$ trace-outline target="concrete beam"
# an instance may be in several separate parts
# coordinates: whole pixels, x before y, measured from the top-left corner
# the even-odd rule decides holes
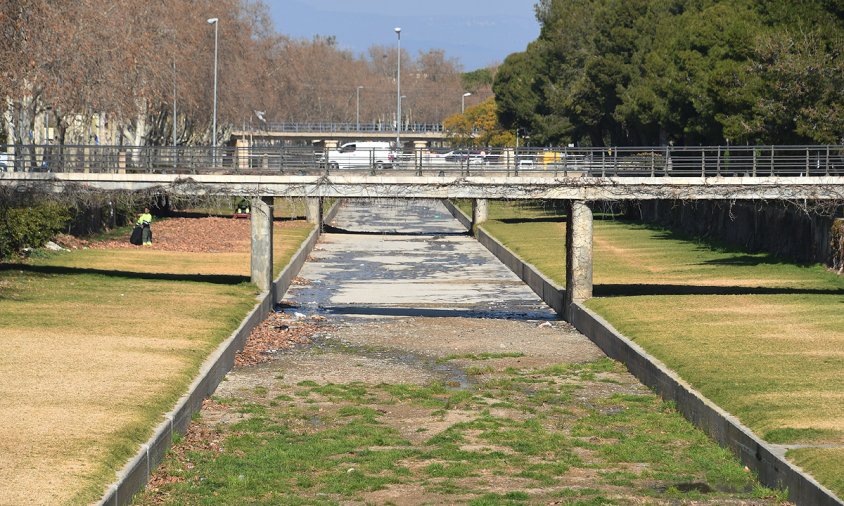
[[[252,199],[251,216],[251,280],[262,292],[271,290],[273,282],[273,197],[261,197]]]
[[[564,307],[566,320],[571,322],[573,304],[582,302],[592,297],[593,285],[593,214],[587,203],[583,201],[570,201],[566,227],[566,286]]]
[[[558,177],[534,174],[507,177],[491,175],[480,176],[434,175],[416,176],[410,174],[370,175],[334,172],[330,175],[247,175],[199,174],[187,176],[168,174],[56,173],[0,172],[0,185],[33,188],[59,192],[76,185],[94,189],[135,191],[156,189],[176,195],[233,195],[307,197],[314,195],[341,198],[419,198],[442,199],[471,198],[517,200],[521,199],[598,200],[792,200],[844,200],[844,177],[715,177],[711,178],[675,177],[633,178]]]

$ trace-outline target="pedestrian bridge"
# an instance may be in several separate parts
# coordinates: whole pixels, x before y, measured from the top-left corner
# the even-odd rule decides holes
[[[738,148],[702,147],[692,148],[644,148],[552,151],[531,152],[530,164],[519,163],[524,152],[515,150],[477,156],[471,153],[450,160],[419,152],[398,159],[391,167],[378,169],[369,166],[332,170],[330,164],[314,162],[313,152],[306,167],[298,162],[272,169],[244,162],[236,156],[227,160],[213,148],[203,150],[204,164],[180,165],[177,159],[163,161],[153,158],[153,149],[126,148],[118,158],[99,165],[82,149],[71,154],[69,148],[51,156],[45,170],[16,163],[11,170],[0,171],[0,185],[23,191],[147,191],[183,195],[246,196],[252,198],[252,279],[263,291],[272,288],[272,236],[273,198],[278,197],[302,197],[308,199],[309,219],[320,224],[323,198],[412,198],[473,200],[473,226],[486,221],[488,199],[535,199],[566,200],[569,204],[566,232],[566,305],[592,297],[592,202],[630,200],[772,200],[798,202],[821,201],[832,207],[844,204],[843,146],[763,147]],[[24,151],[22,157],[34,159]]]
[[[394,141],[398,138],[403,145],[418,148],[429,147],[433,144],[441,143],[448,138],[448,134],[441,123],[430,124],[422,123],[404,123],[398,131],[395,124],[381,123],[312,123],[304,122],[272,123],[261,123],[261,128],[249,127],[233,131],[230,138],[230,144],[243,148],[291,143],[308,144],[323,147],[335,147],[339,144],[354,141]]]

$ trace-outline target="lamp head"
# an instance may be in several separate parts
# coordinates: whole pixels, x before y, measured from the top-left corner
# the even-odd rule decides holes
[[[471,92],[467,92],[463,94],[463,97],[467,97],[472,95],[472,93]]]
[[[400,34],[401,30],[401,28],[399,27],[397,27],[393,30],[398,34]]]
[[[214,17],[216,18],[210,18],[206,21],[210,24],[214,24],[218,23],[218,18]]]

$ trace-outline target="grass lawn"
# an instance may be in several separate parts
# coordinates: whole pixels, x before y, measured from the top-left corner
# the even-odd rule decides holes
[[[594,297],[586,304],[673,369],[703,393],[771,443],[844,444],[844,285],[844,279],[820,266],[793,265],[764,254],[749,254],[686,238],[658,229],[597,216],[594,225]],[[564,211],[547,206],[492,203],[489,222],[482,227],[561,285],[565,282]],[[844,497],[844,470],[840,450],[801,450],[791,454],[826,485]]]
[[[147,250],[104,250],[88,249],[42,256],[20,264],[0,264],[0,335],[4,350],[0,357],[0,450],[0,504],[88,504],[99,499],[120,469],[187,388],[208,354],[233,331],[255,303],[256,290],[249,282],[249,249],[220,254],[208,254]],[[276,235],[276,271],[282,267],[313,227],[301,222]]]

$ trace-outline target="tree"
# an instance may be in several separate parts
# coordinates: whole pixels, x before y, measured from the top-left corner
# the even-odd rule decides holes
[[[274,32],[265,3],[249,0],[75,0],[71,2],[52,2],[45,0],[0,0],[0,48],[5,53],[0,63],[0,91],[7,100],[1,126],[7,142],[18,144],[44,143],[45,122],[55,129],[58,143],[143,144],[170,144],[176,131],[179,144],[210,144],[213,103],[214,30],[206,21],[208,17],[218,17],[218,133],[224,142],[232,129],[251,124],[256,110],[265,111],[268,120],[309,121],[355,121],[358,95],[362,120],[395,123],[395,48],[374,47],[367,58],[342,49],[335,36],[322,36],[309,40],[294,40]],[[459,63],[435,48],[414,58],[402,50],[403,94],[407,95],[402,121],[438,122],[458,107],[461,91]],[[174,87],[178,117],[173,117]]]
[[[444,127],[449,134],[449,138],[454,144],[462,146],[471,146],[496,147],[512,145],[515,140],[515,134],[503,128],[498,120],[498,114],[495,99],[491,97],[475,106],[466,109],[465,113],[452,115],[444,120]]]
[[[840,2],[822,0],[801,2],[782,0],[541,0],[535,7],[541,26],[540,36],[524,52],[510,55],[500,69],[494,84],[502,123],[509,128],[521,127],[541,142],[576,142],[597,145],[663,144],[670,141],[685,144],[764,142],[770,143],[837,142],[844,137],[842,83],[842,49],[844,45],[844,23]]]

